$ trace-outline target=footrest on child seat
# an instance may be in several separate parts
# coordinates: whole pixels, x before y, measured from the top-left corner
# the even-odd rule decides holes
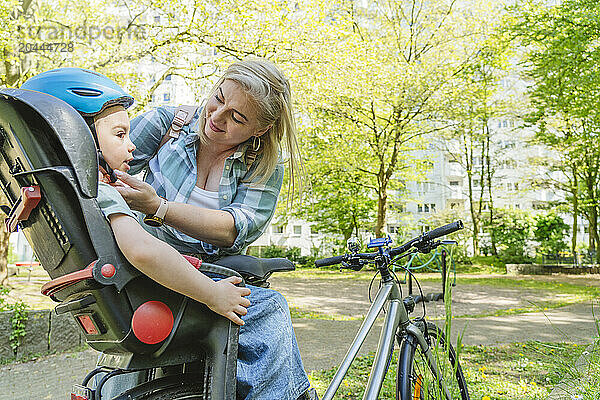
[[[52,296],[59,291],[71,285],[84,280],[93,278],[93,268],[98,260],[95,260],[86,267],[85,269],[71,273],[50,281],[43,285],[41,289],[41,294],[48,296]]]

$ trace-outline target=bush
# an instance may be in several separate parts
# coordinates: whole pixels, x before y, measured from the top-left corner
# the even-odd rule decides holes
[[[299,267],[310,268],[314,266],[315,257],[311,256],[301,256],[301,249],[297,247],[293,247],[289,248],[281,246],[273,245],[269,245],[263,249],[261,253],[261,257],[266,258],[285,258],[291,261]]]
[[[488,223],[486,228],[493,233],[495,239],[499,257],[505,264],[512,263],[523,263],[532,262],[526,253],[526,248],[529,237],[530,239],[532,225],[531,218],[528,213],[520,210],[504,209],[497,209],[494,219],[494,225],[490,227]]]
[[[546,214],[541,214],[535,217],[535,221],[534,236],[535,240],[539,242],[538,253],[545,254],[558,254],[559,252],[567,250],[567,245],[565,241],[569,227],[563,220],[562,218],[553,212]]]

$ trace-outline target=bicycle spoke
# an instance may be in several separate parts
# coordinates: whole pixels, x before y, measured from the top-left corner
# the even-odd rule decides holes
[[[409,370],[407,381],[398,380],[398,399],[402,393],[407,396],[400,400],[447,400],[445,392],[441,384],[442,381],[451,399],[467,400],[468,396],[463,375],[456,360],[456,356],[451,346],[447,345],[440,332],[432,324],[430,330],[428,327],[430,342],[430,350],[441,376],[436,377],[428,362],[427,356],[415,338],[411,337],[405,341],[403,351],[412,353],[409,358],[404,357],[402,366],[399,358],[399,369]],[[398,371],[400,376],[405,376],[403,372]]]

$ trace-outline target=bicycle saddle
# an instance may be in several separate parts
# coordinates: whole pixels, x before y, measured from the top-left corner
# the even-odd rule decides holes
[[[245,278],[246,282],[252,285],[268,288],[270,284],[267,280],[273,272],[287,271],[291,271],[295,269],[294,264],[289,260],[282,258],[258,258],[253,256],[243,255],[225,256],[224,257],[212,263],[218,265],[229,268],[238,272]]]

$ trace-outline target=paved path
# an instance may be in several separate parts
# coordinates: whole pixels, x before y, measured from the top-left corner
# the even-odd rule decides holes
[[[591,303],[581,303],[558,309],[532,313],[499,317],[473,318],[454,318],[453,323],[453,342],[459,332],[463,332],[463,343],[470,345],[483,344],[487,345],[531,340],[552,341],[569,341],[587,344],[596,333]],[[0,400],[65,399],[72,383],[81,380],[95,363],[96,354],[92,349],[81,352],[44,357],[31,362],[0,366]],[[368,281],[296,279],[275,277],[271,279],[273,287],[283,292],[291,306],[318,311],[322,313],[359,317],[364,315],[369,305],[367,293]],[[294,326],[307,371],[335,367],[343,357],[362,321],[358,319],[346,321],[338,321],[315,319],[294,319]],[[529,306],[542,300],[548,300],[551,296],[539,290],[500,289],[476,285],[461,285],[455,289],[453,297],[453,313],[457,315],[476,314],[487,311]],[[600,276],[560,279],[600,286]],[[376,347],[379,332],[373,332],[366,341],[363,352],[373,351]],[[439,317],[443,315],[442,305],[428,304],[428,316]],[[438,290],[435,285],[427,283],[423,286],[425,292]]]

